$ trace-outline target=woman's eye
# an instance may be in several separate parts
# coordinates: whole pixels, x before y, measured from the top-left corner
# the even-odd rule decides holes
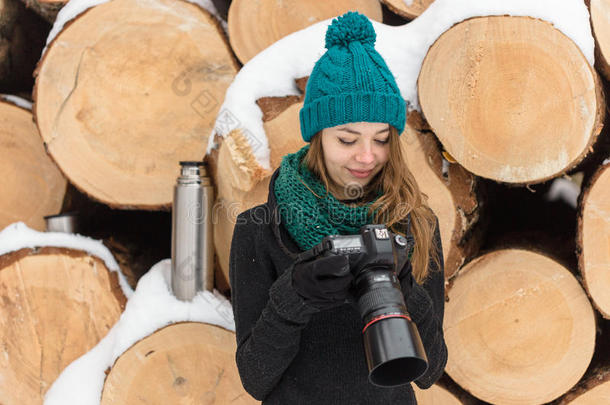
[[[340,143],[347,145],[351,145],[355,143],[357,141],[353,140],[355,141],[348,141],[341,138],[339,138],[337,139],[341,142]]]
[[[389,141],[389,137],[384,140],[376,140],[377,143],[383,145],[387,144]]]

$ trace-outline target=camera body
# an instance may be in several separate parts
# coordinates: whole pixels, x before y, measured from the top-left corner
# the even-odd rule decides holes
[[[385,225],[370,224],[362,227],[359,234],[353,235],[331,235],[324,238],[321,243],[322,247],[321,254],[327,255],[332,254],[348,256],[352,273],[357,277],[361,272],[368,268],[392,270],[396,273],[405,265],[408,258],[408,253],[413,249],[413,240],[411,236],[407,238],[389,231]]]
[[[427,368],[427,358],[418,331],[407,310],[397,274],[410,258],[414,243],[412,236],[405,237],[389,231],[385,225],[371,224],[362,226],[358,235],[329,235],[305,254],[310,257],[322,255],[347,255],[354,280],[352,288],[364,326],[362,331],[366,358],[369,371],[369,379],[373,384],[384,387],[400,385],[412,381],[422,375]]]

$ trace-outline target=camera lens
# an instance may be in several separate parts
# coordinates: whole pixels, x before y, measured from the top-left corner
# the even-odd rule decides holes
[[[393,270],[382,266],[372,266],[363,268],[356,278],[356,295],[358,299],[358,307],[364,324],[363,331],[364,346],[369,373],[369,379],[373,384],[386,387],[399,385],[412,381],[424,373],[427,368],[427,358],[418,332],[407,311],[400,285]]]

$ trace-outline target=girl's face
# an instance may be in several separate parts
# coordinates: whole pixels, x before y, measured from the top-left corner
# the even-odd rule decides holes
[[[358,185],[363,188],[379,173],[389,158],[389,124],[385,123],[357,122],[340,125],[322,130],[321,139],[324,162],[330,179],[345,193],[348,187]],[[345,196],[336,196],[341,199]]]

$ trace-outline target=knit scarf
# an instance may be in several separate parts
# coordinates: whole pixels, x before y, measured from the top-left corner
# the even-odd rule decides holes
[[[369,207],[379,196],[374,200],[360,206],[349,206],[336,199],[324,186],[317,176],[309,170],[303,162],[303,158],[311,145],[306,145],[294,154],[289,154],[283,157],[278,175],[274,185],[274,192],[283,225],[302,250],[307,250],[319,243],[326,236],[336,234],[346,235],[358,233],[361,226],[374,223],[373,217],[368,214]]]

